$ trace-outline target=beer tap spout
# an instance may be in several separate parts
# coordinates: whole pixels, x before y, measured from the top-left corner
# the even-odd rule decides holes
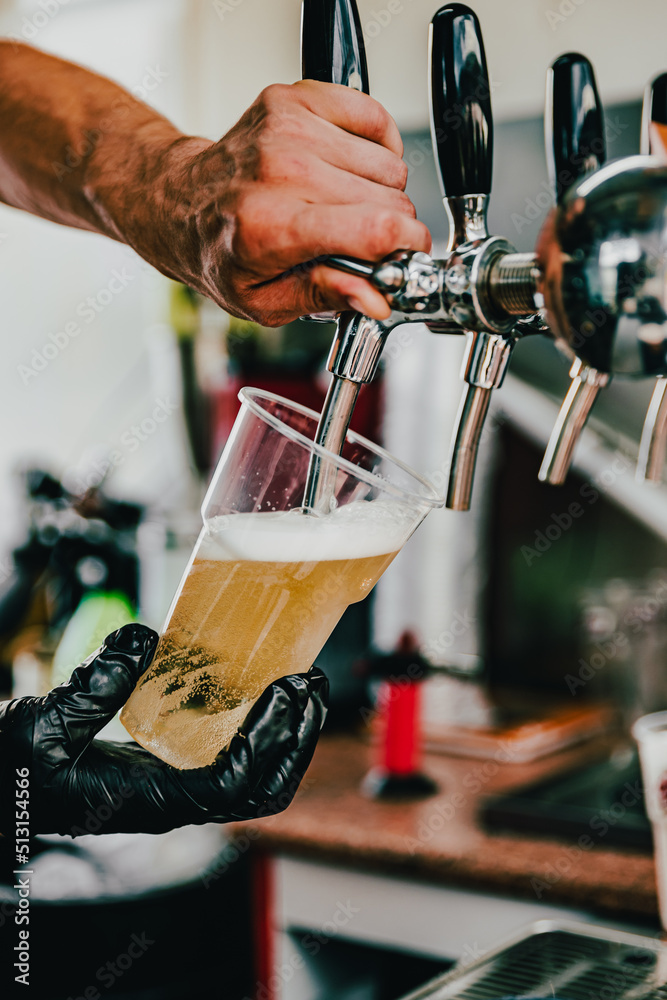
[[[569,373],[572,381],[568,392],[562,405],[553,431],[549,440],[538,476],[539,481],[554,485],[563,485],[571,464],[575,446],[599,392],[608,382],[608,375],[588,366],[576,358]]]
[[[666,377],[659,377],[656,382],[646,416],[641,437],[638,455],[636,477],[639,482],[661,483],[665,459],[665,451],[667,447],[667,381]]]
[[[461,511],[469,510],[477,455],[493,389],[501,385],[511,357],[513,341],[484,332],[470,333],[464,360],[462,374],[465,386],[456,421],[456,429],[451,450],[450,469],[446,505],[449,509]]]
[[[447,507],[457,510],[469,510],[478,447],[492,389],[500,385],[513,343],[501,333],[486,329],[478,322],[479,306],[476,281],[482,257],[477,252],[490,240],[485,217],[491,186],[493,139],[490,86],[481,31],[477,17],[471,9],[460,3],[450,3],[439,10],[432,20],[429,37],[431,64],[431,135],[444,203],[450,220],[449,259],[443,282],[454,300],[460,300],[460,306],[454,308],[454,323],[441,328],[443,332],[467,331],[468,342],[462,375],[465,385],[451,446]]]

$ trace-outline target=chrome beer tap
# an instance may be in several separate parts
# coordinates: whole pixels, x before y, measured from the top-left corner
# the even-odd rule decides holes
[[[342,313],[327,365],[333,378],[321,420],[319,440],[331,446],[332,427],[344,436],[345,408],[334,405],[342,397],[355,398],[359,385],[373,380],[387,336],[396,327],[407,322],[423,322],[436,333],[466,333],[468,340],[462,375],[466,383],[453,444],[447,506],[461,511],[469,507],[476,454],[491,391],[502,383],[514,342],[522,333],[541,328],[534,297],[534,282],[530,282],[535,262],[518,253],[506,239],[488,235],[486,213],[491,181],[493,131],[490,101],[490,87],[481,33],[476,15],[464,4],[447,4],[434,17],[430,29],[432,139],[446,208],[450,221],[450,236],[446,259],[435,261],[425,252],[399,251],[376,265],[341,257],[328,257],[326,264],[367,278],[384,294],[393,310],[388,319],[380,321],[354,313]],[[312,0],[304,0],[304,24]],[[529,323],[517,324],[519,316]]]
[[[667,444],[667,379],[663,376],[658,376],[647,412],[641,436],[637,463],[636,478],[640,481],[655,483],[661,482]],[[654,140],[651,134],[651,123],[667,125],[667,73],[663,73],[647,86],[644,97],[641,132],[641,154],[661,153],[654,146]]]
[[[301,38],[302,78],[347,86],[368,94],[370,90],[363,35],[355,0],[302,0]],[[330,366],[333,376],[327,393],[317,434],[317,442],[332,452],[340,453],[360,388],[364,381],[371,381],[377,368],[376,362],[369,378],[354,377],[356,366],[352,363],[350,375],[342,363],[335,370]],[[304,509],[311,510],[326,505],[328,498],[328,476],[330,472],[319,456],[314,455],[311,460],[304,498]],[[354,343],[354,331],[365,317],[356,313],[321,313],[304,318],[321,322],[336,322],[335,345],[340,339],[349,344]],[[373,349],[372,337],[364,334],[356,341],[370,354]],[[359,261],[362,275],[368,276],[369,268]],[[343,267],[348,271],[354,262],[346,261]],[[332,257],[328,263],[336,266]]]
[[[460,511],[469,507],[477,448],[492,389],[501,385],[515,342],[528,333],[549,335],[572,360],[572,385],[564,401],[539,474],[544,482],[563,482],[578,437],[600,388],[613,376],[667,376],[667,167],[655,156],[635,156],[604,165],[604,139],[601,110],[592,69],[586,59],[573,53],[556,61],[548,77],[547,152],[558,202],[541,229],[535,253],[517,253],[506,239],[488,234],[485,218],[491,179],[492,126],[488,77],[481,34],[475,14],[462,3],[449,3],[436,12],[430,31],[432,140],[451,232],[444,259],[435,261],[427,254],[400,250],[376,264],[339,257],[326,258],[329,265],[364,276],[384,294],[393,311],[383,322],[352,313],[342,315],[328,362],[333,378],[332,399],[342,394],[335,388],[372,380],[388,333],[403,322],[423,322],[435,333],[466,334],[468,341],[463,371],[465,387],[453,443],[447,506]],[[321,428],[343,424],[335,406],[324,407]]]
[[[593,69],[589,61],[578,53],[568,53],[554,62],[547,74],[545,113],[545,144],[549,176],[557,205],[561,203],[566,190],[576,181],[602,166],[606,158],[603,117]],[[599,392],[608,382],[610,376],[575,357],[570,370],[571,386],[564,400],[548,443],[538,477],[542,481],[556,486],[564,483],[571,464],[574,448]]]
[[[432,143],[450,229],[442,280],[445,317],[428,317],[424,321],[433,332],[466,333],[467,342],[461,374],[465,384],[451,450],[447,506],[458,511],[469,509],[478,446],[493,389],[501,386],[518,333],[514,314],[494,301],[491,276],[501,259],[515,250],[504,238],[489,235],[486,218],[492,175],[493,131],[489,79],[480,27],[475,14],[462,4],[450,4],[438,11],[431,23],[429,38],[431,73],[430,115]],[[536,307],[532,298],[522,312],[534,314]]]

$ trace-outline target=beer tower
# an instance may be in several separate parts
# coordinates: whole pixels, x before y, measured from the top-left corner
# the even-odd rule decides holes
[[[667,374],[667,274],[665,264],[667,233],[667,169],[656,156],[640,155],[605,164],[602,114],[592,67],[582,55],[569,54],[554,62],[548,76],[546,127],[548,160],[557,203],[544,224],[534,253],[518,253],[504,237],[488,234],[486,216],[491,187],[493,135],[489,81],[480,25],[474,12],[462,3],[449,3],[435,13],[430,30],[432,142],[451,233],[444,258],[435,260],[425,253],[399,250],[377,264],[332,255],[326,264],[365,277],[386,296],[392,315],[382,322],[356,313],[342,313],[327,365],[333,376],[317,439],[333,450],[339,449],[360,385],[373,379],[388,334],[401,323],[422,322],[435,334],[466,334],[467,344],[462,372],[464,389],[452,445],[447,506],[458,511],[469,509],[478,445],[493,388],[500,388],[516,342],[537,333],[551,337],[572,361],[571,386],[562,405],[538,478],[557,485],[565,479],[578,438],[598,394],[611,377],[658,377],[657,400],[647,419],[647,439],[662,442],[667,415],[657,419]],[[354,0],[303,0],[304,75],[367,89],[363,42]],[[313,45],[312,23],[317,16],[327,44]]]

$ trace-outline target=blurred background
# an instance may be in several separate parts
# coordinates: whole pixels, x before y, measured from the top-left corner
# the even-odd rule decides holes
[[[60,680],[115,626],[138,618],[159,629],[200,526],[199,507],[208,477],[233,421],[239,387],[261,385],[318,409],[329,379],[324,367],[333,328],[305,322],[270,331],[239,321],[152,270],[131,251],[104,238],[65,229],[0,205],[0,296],[4,334],[0,386],[5,431],[0,437],[0,694],[39,694]],[[544,337],[520,342],[485,433],[471,514],[436,510],[380,582],[373,602],[352,606],[320,657],[332,681],[331,731],[350,731],[373,700],[396,650],[417,652],[430,671],[421,724],[430,749],[484,754],[489,739],[537,732],[545,755],[614,729],[623,733],[642,712],[667,707],[667,487],[636,484],[633,467],[652,382],[614,383],[602,394],[575,456],[575,470],[561,490],[537,483],[541,456],[568,382],[568,363]],[[300,0],[0,0],[0,31],[108,75],[170,118],[183,132],[217,138],[225,133],[267,84],[299,79]],[[557,56],[574,48],[592,59],[604,108],[609,159],[638,151],[642,91],[651,78],[667,68],[667,10],[660,0],[520,0],[476,0],[491,77],[496,146],[489,229],[530,251],[552,202],[542,141],[545,69]],[[166,900],[203,917],[191,927],[192,940],[225,940],[238,996],[251,989],[255,954],[249,866],[224,864],[225,875],[203,897],[201,873],[214,868],[228,845],[219,830],[178,832],[159,850],[153,838],[141,838],[130,866],[118,838],[44,841],[43,908],[69,904],[62,932],[43,931],[56,952],[73,933],[98,940],[113,922],[136,931],[140,904],[170,950]],[[364,390],[354,425],[445,489],[450,438],[458,404],[463,338],[435,336],[417,325],[391,335],[379,381]],[[409,192],[440,251],[448,234],[428,136],[427,28],[438,5],[426,0],[359,0],[373,94],[394,116],[404,137]],[[210,985],[217,963],[183,968],[162,983],[157,948],[133,980],[116,978],[110,991],[130,997],[180,997]],[[389,997],[378,970],[365,976],[367,993],[319,985],[312,996]],[[50,998],[79,995],[93,973],[70,968]],[[243,901],[230,924],[217,922],[229,896]],[[416,963],[412,986],[431,970]]]

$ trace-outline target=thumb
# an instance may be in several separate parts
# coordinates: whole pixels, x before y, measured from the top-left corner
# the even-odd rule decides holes
[[[109,635],[101,648],[73,672],[70,681],[54,689],[46,696],[44,706],[44,722],[54,722],[54,715],[58,716],[62,747],[70,757],[81,752],[98,732],[110,721],[128,698],[153,657],[158,637],[154,631],[146,626],[136,623],[126,625]],[[51,739],[56,734],[51,726]]]
[[[319,668],[313,666],[306,675],[294,675],[286,681],[305,679],[309,696],[295,729],[293,742],[277,766],[265,773],[254,795],[255,800],[262,803],[261,814],[266,815],[283,811],[291,802],[304,776],[313,756],[320,733],[326,719],[329,687],[327,678]]]
[[[285,809],[293,797],[312,757],[325,716],[329,682],[318,668],[313,667],[307,674],[288,675],[276,681],[265,690],[251,710],[239,733],[233,740],[226,755],[221,754],[211,770],[222,765],[231,776],[237,795],[232,807],[236,819],[275,814]]]

